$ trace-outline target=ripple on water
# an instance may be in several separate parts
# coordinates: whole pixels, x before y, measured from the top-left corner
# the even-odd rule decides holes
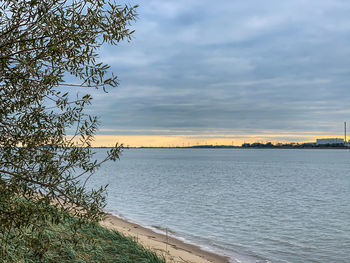
[[[165,228],[169,228],[179,235],[192,242],[199,243],[207,248],[229,254],[239,262],[303,263],[308,262],[322,263],[327,262],[350,263],[350,170],[350,151],[334,150],[233,150],[159,149],[126,150],[120,162],[106,164],[90,182],[90,186],[109,184],[108,204],[107,208],[148,226],[156,225]],[[98,150],[98,157],[102,155],[102,151]]]

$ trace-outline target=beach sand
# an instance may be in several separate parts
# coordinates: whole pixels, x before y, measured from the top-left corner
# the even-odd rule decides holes
[[[146,248],[151,250],[164,257],[168,263],[176,262],[177,263],[207,263],[211,262],[224,263],[229,263],[229,259],[226,257],[202,250],[200,247],[193,245],[184,243],[184,242],[175,238],[154,232],[150,229],[146,228],[134,223],[129,222],[125,220],[109,214],[100,224],[107,228],[116,230],[126,236],[132,237],[134,240],[141,244]]]

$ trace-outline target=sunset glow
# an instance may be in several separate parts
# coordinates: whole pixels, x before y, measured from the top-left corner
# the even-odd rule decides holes
[[[317,138],[336,138],[341,136],[326,134],[312,134],[303,133],[299,134],[251,134],[247,135],[241,134],[226,134],[188,135],[97,135],[93,144],[96,147],[105,146],[109,147],[114,145],[116,142],[121,143],[125,146],[136,147],[182,147],[200,145],[229,145],[240,146],[244,143],[249,143],[260,142],[264,143],[268,142],[277,143],[288,143],[295,142],[299,143],[310,142],[315,142]]]

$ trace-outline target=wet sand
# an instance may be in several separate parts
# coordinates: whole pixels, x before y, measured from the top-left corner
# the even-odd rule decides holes
[[[173,237],[157,233],[152,230],[109,214],[107,216],[100,224],[107,228],[117,230],[127,236],[131,237],[146,248],[152,250],[160,256],[162,256],[170,263],[208,263],[212,262],[223,263],[229,263],[229,259],[226,257],[202,250],[200,247],[186,243]]]

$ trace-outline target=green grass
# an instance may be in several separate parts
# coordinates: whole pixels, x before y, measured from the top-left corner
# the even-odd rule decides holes
[[[106,229],[97,224],[85,224],[74,233],[71,226],[76,222],[74,218],[69,218],[65,224],[55,225],[51,225],[44,235],[40,236],[41,240],[45,240],[46,248],[42,256],[35,255],[31,248],[31,244],[27,242],[13,238],[7,244],[3,244],[3,249],[7,250],[6,258],[0,259],[1,262],[12,263],[54,262],[67,263],[100,262],[98,263],[116,262],[127,263],[131,262],[148,263],[165,263],[165,260],[156,256],[156,254],[144,248],[140,245],[130,238],[124,236],[118,232]]]

